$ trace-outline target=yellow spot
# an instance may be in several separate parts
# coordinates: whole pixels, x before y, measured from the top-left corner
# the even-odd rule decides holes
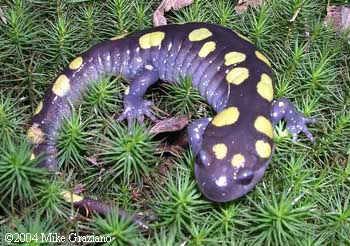
[[[200,50],[198,54],[200,58],[201,57],[204,58],[210,53],[214,51],[216,47],[216,43],[212,41],[211,41],[204,43],[204,44]]]
[[[30,161],[31,160],[35,159],[35,156],[33,152],[30,157]]]
[[[256,57],[265,63],[270,67],[271,67],[271,63],[270,62],[265,55],[264,55],[260,52],[259,51],[255,51],[255,55],[258,56]]]
[[[145,68],[148,70],[153,70],[153,66],[151,65],[145,65]]]
[[[83,58],[80,56],[78,57],[77,57],[69,64],[69,68],[73,70],[77,69],[81,66],[83,62]]]
[[[271,138],[273,137],[273,130],[272,125],[270,121],[271,120],[269,120],[263,116],[258,116],[256,120],[255,121],[254,126],[256,129],[258,131],[266,135]]]
[[[114,37],[110,38],[110,40],[118,40],[123,38],[127,35],[129,34],[127,33],[123,33],[125,34],[121,34]]]
[[[235,154],[232,159],[231,161],[231,165],[235,168],[237,168],[244,167],[245,161],[245,157],[241,154]]]
[[[57,95],[58,96],[62,97],[67,94],[67,93],[70,89],[70,87],[69,80],[66,75],[60,75],[57,79],[52,88],[53,93]]]
[[[71,192],[67,191],[63,191],[62,193],[61,191],[61,195],[62,197],[66,202],[73,203],[81,201],[85,198],[84,197],[79,195],[74,194]]]
[[[237,107],[228,107],[216,115],[212,121],[212,124],[215,126],[220,127],[229,125],[233,124],[238,120],[239,116],[239,111]]]
[[[258,140],[257,142],[256,140],[255,148],[257,153],[259,157],[264,158],[268,158],[271,154],[271,148],[270,144],[266,142],[263,140]]]
[[[37,107],[34,112],[33,115],[35,115],[41,112],[41,111],[43,107],[43,103],[44,102],[40,101],[37,106]]]
[[[253,43],[250,39],[243,35],[237,32],[234,33],[242,39],[248,42],[253,44]]]
[[[40,129],[38,124],[36,123],[34,123],[28,130],[26,135],[28,140],[32,142],[34,144],[42,144],[40,143],[44,142],[44,132]]]
[[[249,70],[246,68],[240,67],[236,67],[238,68],[233,68],[226,76],[226,80],[230,83],[237,85],[239,85],[245,81],[249,76]]]
[[[191,32],[188,37],[190,41],[200,41],[205,39],[213,35],[212,34],[207,28],[198,28],[200,29],[196,29]]]
[[[124,93],[126,95],[128,95],[130,90],[130,86],[127,86]]]
[[[225,158],[227,153],[227,146],[225,144],[221,143],[219,144],[215,144],[212,148],[213,151],[217,159],[221,160]]]
[[[145,34],[139,38],[139,43],[141,48],[143,49],[147,49],[155,46],[159,46],[164,38],[165,38],[165,34],[164,32],[156,31],[158,32],[154,32],[146,34]]]
[[[261,76],[261,78],[257,85],[257,91],[259,94],[261,96],[270,102],[273,100],[273,90],[272,79],[267,74],[263,73]]]
[[[237,52],[233,51],[228,53],[227,53],[224,58],[225,58],[225,65],[228,66],[230,65],[239,63],[245,61],[246,57],[246,55],[240,52]]]

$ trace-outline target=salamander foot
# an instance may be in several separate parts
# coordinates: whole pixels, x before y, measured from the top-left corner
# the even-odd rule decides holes
[[[149,101],[145,100],[141,98],[130,97],[126,97],[124,101],[124,109],[122,114],[118,117],[118,121],[122,121],[126,119],[127,120],[129,129],[131,129],[132,123],[135,118],[140,124],[143,124],[144,116],[146,116],[152,120],[153,122],[157,121],[156,117],[152,114],[149,108],[153,103]]]
[[[306,124],[309,123],[315,123],[317,119],[313,118],[309,118],[305,117],[300,113],[296,109],[293,104],[289,100],[285,98],[280,98],[282,99],[275,100],[272,105],[271,115],[273,124],[276,125],[283,118],[287,123],[287,128],[292,135],[293,142],[296,142],[299,132],[303,132],[312,143],[314,142],[314,137],[309,131]]]

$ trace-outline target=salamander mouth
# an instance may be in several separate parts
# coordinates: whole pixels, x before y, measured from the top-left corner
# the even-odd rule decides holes
[[[197,183],[200,190],[203,195],[209,200],[222,203],[231,201],[240,197],[247,193],[250,190],[241,190],[239,186],[235,185],[233,181],[233,177],[228,176],[224,175],[220,176],[216,176],[206,168],[201,165],[195,164],[195,170],[194,170]]]
[[[263,176],[266,166],[262,166],[248,177],[243,176],[243,179],[234,179],[234,175],[231,174],[231,170],[223,170],[222,175],[216,174],[214,170],[210,170],[210,168],[204,166],[196,163],[194,170],[197,183],[200,190],[203,195],[209,200],[222,203],[229,202],[233,200],[237,199],[243,196],[253,189]]]

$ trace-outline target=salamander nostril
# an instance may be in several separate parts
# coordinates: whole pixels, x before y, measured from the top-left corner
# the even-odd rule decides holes
[[[245,170],[240,173],[238,178],[241,184],[244,185],[248,185],[252,180],[254,175],[252,171],[249,170]]]

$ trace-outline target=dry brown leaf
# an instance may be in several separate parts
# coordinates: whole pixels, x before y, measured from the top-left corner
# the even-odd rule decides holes
[[[249,6],[253,7],[257,7],[262,5],[264,1],[262,0],[239,0],[237,6],[235,7],[235,11],[239,14],[246,12]]]
[[[164,15],[166,11],[167,12],[171,10],[171,9],[178,10],[189,5],[193,3],[193,0],[163,0],[156,10],[153,15],[153,22],[154,26],[159,26],[168,24],[167,23],[167,21]]]
[[[165,119],[158,122],[150,129],[150,133],[159,134],[157,133],[170,132],[179,131],[186,127],[187,126],[189,122],[189,118],[185,115],[180,115],[182,116],[178,116]]]
[[[7,24],[7,20],[5,16],[5,12],[3,10],[1,6],[0,9],[0,18],[5,25]]]
[[[350,9],[349,7],[337,6],[328,6],[327,9],[327,16],[325,17],[324,24],[326,25],[330,25],[328,24],[333,23],[335,27],[342,31],[346,30],[346,29],[350,28]]]
[[[102,165],[98,162],[98,161],[96,157],[92,156],[91,157],[87,156],[83,156],[85,157],[83,158],[92,164],[99,167],[100,166]]]
[[[174,156],[179,157],[180,157],[183,152],[184,152],[184,148],[182,146],[176,145],[160,144],[156,149],[156,151],[154,151],[158,154],[161,154],[166,152],[169,153]]]

